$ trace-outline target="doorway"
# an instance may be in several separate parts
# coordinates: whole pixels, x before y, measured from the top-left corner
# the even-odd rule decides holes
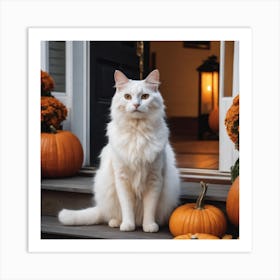
[[[150,42],[144,42],[144,61],[143,76],[145,77],[152,70],[156,68],[160,71],[161,82],[160,91],[165,101],[167,121],[170,129],[170,140],[177,156],[178,167],[185,168],[218,169],[219,165],[219,140],[198,140],[198,73],[196,69],[208,56],[213,55],[219,56],[220,42],[207,42],[208,47],[199,47],[195,45],[191,45],[187,48],[185,43],[181,41],[166,41],[162,42],[158,41],[152,41]],[[109,120],[109,109],[114,90],[113,74],[116,69],[121,69],[130,79],[139,79],[140,74],[139,67],[139,57],[137,54],[137,42],[90,42],[90,157],[90,164],[94,166],[98,165],[98,156],[102,148],[107,142],[106,135],[106,125]]]
[[[115,92],[114,83],[114,74],[115,70],[121,70],[131,79],[139,79],[140,75],[146,76],[149,71],[149,42],[144,42],[141,53],[139,53],[138,45],[136,41],[91,41],[90,44],[90,166],[98,166],[99,162],[99,155],[102,149],[107,144],[106,130],[106,126],[109,121],[109,113],[111,100]],[[144,62],[140,72],[140,58]]]
[[[159,68],[161,76],[161,83],[160,90],[165,101],[167,118],[171,133],[170,141],[176,153],[178,166],[181,168],[219,169],[219,142],[218,137],[213,137],[210,135],[203,140],[199,140],[199,122],[198,118],[199,98],[199,75],[197,68],[210,56],[215,55],[218,59],[220,56],[220,41],[197,42],[169,41],[152,41],[150,44],[150,54],[153,68]]]

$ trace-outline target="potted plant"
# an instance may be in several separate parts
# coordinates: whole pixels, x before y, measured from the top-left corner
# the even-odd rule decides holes
[[[67,109],[63,103],[61,102],[51,94],[55,84],[53,79],[47,72],[41,71],[41,174],[43,178],[53,178],[73,176],[78,172],[82,165],[83,161],[83,150],[79,140],[71,131],[62,130],[62,126],[61,123],[67,118]]]
[[[232,224],[238,227],[239,225],[239,157],[234,164],[231,169],[231,177],[232,185],[228,193],[226,204],[226,210],[228,217]],[[226,115],[225,122],[226,130],[230,138],[235,145],[235,147],[239,152],[239,94],[233,100],[233,102]]]

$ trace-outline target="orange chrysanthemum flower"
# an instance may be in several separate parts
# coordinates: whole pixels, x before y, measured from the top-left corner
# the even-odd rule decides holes
[[[49,131],[50,126],[52,126],[57,129],[61,128],[60,127],[61,122],[65,120],[67,116],[67,108],[57,99],[53,97],[43,96],[41,98],[41,127],[43,131]]]
[[[54,86],[55,84],[53,79],[48,73],[41,70],[41,96],[48,96],[52,95],[50,93],[54,88]]]
[[[65,120],[67,116],[67,108],[59,100],[52,96],[51,92],[54,88],[55,83],[52,77],[48,73],[41,70],[41,132],[50,132],[54,129],[61,129],[61,122]]]
[[[234,98],[233,103],[227,112],[226,116],[225,121],[226,130],[230,138],[233,142],[234,143],[237,150],[239,150],[239,95],[238,95]]]

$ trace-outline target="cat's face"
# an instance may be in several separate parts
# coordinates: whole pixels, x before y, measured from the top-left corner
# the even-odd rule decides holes
[[[143,118],[153,114],[159,111],[163,111],[163,101],[161,96],[158,91],[159,81],[159,74],[158,70],[152,71],[145,80],[129,80],[122,72],[118,71],[115,72],[116,93],[113,99],[112,109],[124,114],[132,118]]]

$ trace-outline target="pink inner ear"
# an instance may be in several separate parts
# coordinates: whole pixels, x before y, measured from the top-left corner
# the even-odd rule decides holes
[[[149,87],[150,88],[154,91],[157,91],[160,84],[159,77],[159,72],[156,68],[156,70],[154,70],[149,74],[145,80],[145,81]]]
[[[114,74],[115,84],[115,85],[117,88],[124,85],[125,84],[129,82],[129,80],[121,71],[117,70],[116,70]]]
[[[149,74],[145,80],[148,83],[155,84],[159,85],[160,83],[159,79],[160,79],[159,71],[157,69],[155,70],[154,70]]]

